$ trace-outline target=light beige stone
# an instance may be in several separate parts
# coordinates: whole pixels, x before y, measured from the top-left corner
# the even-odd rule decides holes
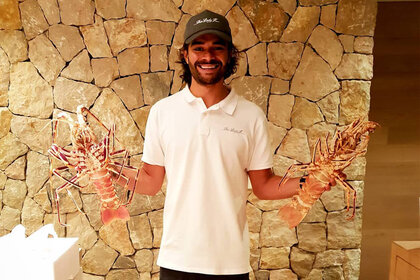
[[[280,220],[277,213],[279,211],[275,210],[275,211],[264,212],[262,215],[262,223],[260,235],[260,243],[261,247],[289,247],[297,243],[296,233],[295,229],[289,229],[287,225]]]
[[[109,271],[111,267],[118,255],[116,251],[107,246],[101,239],[83,256],[81,263],[82,268],[84,272],[89,273],[100,275],[106,275]]]
[[[309,146],[310,146],[311,155],[313,155],[316,142],[320,140],[321,149],[323,150],[326,148],[325,145],[325,141],[328,134],[329,144],[330,149],[331,147],[331,141],[334,135],[336,129],[336,125],[323,122],[319,123],[315,124],[308,129],[307,133]]]
[[[365,175],[366,167],[366,158],[364,157],[359,157],[355,159],[354,159],[350,166],[344,169],[343,171],[346,175],[347,176],[347,180],[363,180]]]
[[[346,207],[344,190],[341,186],[337,184],[336,186],[331,188],[331,190],[323,193],[320,198],[325,207],[327,211],[333,211],[342,210]]]
[[[282,143],[277,153],[281,155],[295,159],[303,163],[308,163],[310,160],[310,152],[305,131],[297,128],[293,128],[289,130]]]
[[[226,17],[229,22],[231,30],[233,42],[235,42],[235,45],[240,51],[248,48],[258,43],[259,40],[255,34],[251,24],[242,11],[239,7],[235,6],[229,12]]]
[[[58,109],[54,109],[53,114],[54,125],[57,120],[58,122],[57,127],[55,133],[56,136],[55,143],[56,144],[61,147],[65,147],[71,144],[70,127],[68,123],[59,120],[58,115],[64,113],[74,121],[78,120],[77,119],[76,114],[63,111]],[[59,161],[55,162],[54,161],[55,159],[52,158],[52,163],[56,164]],[[55,165],[52,166],[56,167]],[[50,135],[51,137],[51,132]]]
[[[77,206],[81,209],[82,205],[82,201],[81,200],[79,191],[74,187],[69,188],[61,189],[58,194],[59,198],[59,202],[60,214],[72,213],[78,211]],[[55,193],[57,188],[65,184],[64,180],[56,176],[54,176],[52,180],[52,184],[53,192]],[[69,174],[64,174],[68,180],[71,176],[66,176]],[[79,212],[76,213],[76,215],[84,215]]]
[[[1,47],[0,48],[0,106],[8,106],[8,97],[7,95],[9,87],[10,77],[10,64],[7,55]],[[5,132],[4,131],[8,130],[7,126],[5,123],[7,122],[4,109],[7,109],[5,108],[0,108],[0,114],[2,114],[0,120],[0,138],[5,136],[1,134]],[[4,120],[2,119],[5,118]]]
[[[78,237],[79,239],[78,241],[81,248],[85,250],[90,250],[98,239],[98,237],[95,231],[91,226],[86,216],[78,212],[67,215],[67,224],[69,225],[67,228],[67,237]]]
[[[271,90],[270,90],[272,94],[284,94],[289,92],[289,81],[286,81],[281,79],[273,78],[272,81]]]
[[[316,101],[322,98],[332,92],[338,90],[340,86],[338,81],[328,64],[310,48],[306,47],[303,53],[302,59],[291,82],[290,93],[302,97],[304,97],[312,101]]]
[[[333,70],[338,66],[341,60],[343,53],[343,48],[336,34],[331,30],[321,25],[320,25],[315,28],[310,37],[308,41],[319,55],[328,62]]]
[[[368,35],[373,36],[374,34],[375,23],[377,11],[377,2],[369,0],[342,0],[344,1],[339,1],[338,5],[336,23],[335,30],[339,33],[349,34],[354,35]]]
[[[83,209],[87,216],[91,225],[94,229],[95,230],[99,230],[100,228],[103,224],[101,220],[100,207],[100,200],[98,195],[96,194],[84,194],[81,196],[83,203]]]
[[[126,7],[126,0],[96,0],[95,3],[97,14],[104,18],[105,19],[110,19],[121,18],[126,16],[125,5]]]
[[[290,257],[290,261],[291,267],[296,274],[300,277],[306,277],[310,272],[311,271],[313,262],[314,262],[315,256],[314,254],[310,253],[296,247],[292,247]]]
[[[106,279],[107,280],[118,280],[122,279],[129,280],[138,280],[139,278],[139,274],[136,269],[120,269],[116,270],[112,270],[107,274]]]
[[[40,77],[32,63],[28,62],[23,62],[12,65],[10,75],[9,102],[9,110],[13,113],[21,115],[37,117],[43,118],[47,118],[51,115],[53,107],[52,92],[51,87]]]
[[[322,203],[318,200],[313,204],[313,205],[305,217],[302,221],[304,223],[326,222],[327,213]]]
[[[339,212],[332,212],[328,213],[327,217],[328,241],[327,239],[329,249],[354,248],[360,248],[361,242],[361,225],[362,227],[361,211],[360,209],[356,209],[355,217],[351,220],[346,219],[350,214],[344,210]]]
[[[144,72],[148,72],[149,68],[149,48],[145,47],[140,48],[133,48],[127,49],[118,54],[117,58],[119,67],[120,75],[125,76],[135,74],[139,74]]]
[[[13,114],[9,111],[7,107],[0,107],[0,138],[1,138],[7,135],[10,130],[11,122],[11,121]]]
[[[111,83],[111,87],[121,99],[129,111],[140,107],[144,105],[142,92],[140,82],[140,77],[137,75],[121,78],[116,80]]]
[[[70,25],[86,25],[93,24],[95,8],[93,1],[89,0],[74,0],[70,2],[65,0],[58,0],[60,11],[61,19],[63,24]]]
[[[225,83],[228,84],[230,84],[232,80],[233,80],[239,77],[245,76],[247,72],[248,68],[247,56],[246,53],[240,53],[238,59],[238,65],[235,73],[234,73],[229,77],[226,80],[225,78]],[[175,72],[176,73],[174,74],[179,76],[179,73]]]
[[[369,112],[370,104],[370,90],[371,82],[367,81],[342,81],[342,90],[340,94],[340,113],[339,120],[340,124],[349,124],[353,121],[359,118],[365,118]]]
[[[321,9],[321,13],[320,20],[321,24],[331,29],[334,29],[335,25],[336,17],[336,13],[337,5],[329,5],[325,6],[322,6]]]
[[[26,183],[28,187],[28,196],[33,197],[42,187],[49,177],[49,162],[48,157],[32,151],[29,151],[27,155]]]
[[[270,275],[270,271],[266,270],[257,270],[259,271],[255,271],[254,273],[257,280],[268,280]]]
[[[56,213],[52,214],[50,214],[46,213],[44,217],[44,225],[49,224],[53,224],[55,232],[56,232],[58,237],[65,237],[65,227],[58,224],[58,216]],[[66,218],[66,215],[61,215],[61,219],[65,222]]]
[[[270,43],[268,46],[267,57],[268,55],[268,67],[270,75],[276,77],[286,80],[290,80],[294,74],[301,57],[304,45],[300,43]]]
[[[24,180],[25,178],[25,174],[26,160],[25,156],[23,156],[17,159],[5,169],[5,173],[9,178],[17,180]]]
[[[254,278],[251,278],[256,275],[253,275],[253,271],[256,270],[254,271],[258,270],[260,259],[261,253],[261,249],[252,249],[251,247],[250,254],[250,265],[252,269],[250,271],[249,279],[254,279],[255,280],[255,276]]]
[[[332,266],[338,266],[343,264],[344,260],[344,252],[341,250],[327,250],[323,252],[319,252],[316,256],[314,264],[314,268],[324,268]]]
[[[118,268],[123,269],[134,268],[136,267],[135,262],[132,258],[125,256],[120,255],[115,262],[112,268]]]
[[[159,278],[159,273],[152,274],[154,275],[152,276],[153,275],[149,272],[140,272],[140,280],[158,280]],[[175,2],[177,0],[173,1]]]
[[[323,270],[321,269],[312,269],[308,276],[302,279],[307,280],[323,280]]]
[[[154,1],[140,0],[127,0],[127,17],[136,19],[141,20],[151,20],[156,19],[164,21],[169,21],[178,22],[181,17],[182,13],[176,6],[174,2],[170,0],[158,0]]]
[[[134,257],[135,263],[136,261],[137,270],[144,272],[152,272],[152,269],[154,258],[153,254],[151,250],[143,249],[138,251],[137,251]]]
[[[161,45],[157,45],[159,46],[151,46],[150,49],[150,61],[151,59],[150,66],[150,70],[153,72],[162,71],[166,71],[168,68],[168,51],[167,46]]]
[[[359,249],[351,249],[349,250],[344,250],[343,275],[344,274],[344,279],[355,280],[359,279],[360,266],[361,258],[361,250]]]
[[[24,203],[27,192],[27,187],[24,181],[9,179],[6,182],[3,192],[3,204],[15,209],[22,210],[23,204]]]
[[[135,249],[139,249],[152,248],[153,239],[151,227],[149,223],[149,220],[146,214],[136,216],[132,216],[128,222],[128,226],[130,233],[130,238],[132,242]]]
[[[100,97],[96,100],[91,112],[98,117],[105,126],[110,127],[114,124],[116,125],[115,135],[119,140],[122,146],[124,146],[130,154],[137,154],[142,151],[143,143],[140,133],[129,113],[125,108],[123,104],[116,94],[109,89],[104,89]]]
[[[339,34],[339,39],[341,42],[343,46],[345,52],[348,53],[352,53],[354,50],[354,43],[355,37],[351,35],[341,34],[340,36]]]
[[[44,211],[48,213],[50,213],[52,212],[52,208],[51,206],[52,204],[49,198],[49,196],[47,192],[47,187],[49,183],[46,183],[44,186],[39,192],[34,195],[33,199],[42,209]]]
[[[277,174],[283,176],[289,167],[293,164],[299,163],[295,160],[291,159],[287,157],[282,156],[278,154],[275,154],[273,157],[274,166],[273,167],[275,174]],[[298,172],[293,175],[295,176],[299,176]]]
[[[285,128],[276,126],[272,122],[268,122],[268,132],[270,141],[270,145],[272,154],[274,154],[287,132],[287,131]]]
[[[28,197],[27,197],[24,202],[23,208],[22,211],[22,224],[25,228],[26,229],[25,234],[29,236],[30,235],[37,230],[43,226],[44,211],[42,209],[35,201]]]
[[[66,61],[70,61],[85,47],[81,36],[77,27],[64,25],[65,24],[57,24],[49,27],[48,38],[52,41],[64,60]]]
[[[8,177],[6,175],[3,171],[0,170],[0,190],[3,190]]]
[[[189,20],[191,17],[192,16],[188,14],[184,14],[178,23],[178,24],[176,27],[174,37],[172,43],[172,47],[174,50],[178,50],[179,49],[183,46],[184,40],[184,36],[186,25]],[[171,67],[172,69],[172,65],[171,63]]]
[[[161,99],[165,97],[169,96],[170,90],[170,86],[173,74],[173,71],[166,71],[168,72],[149,73],[145,74],[141,74],[141,80],[143,91],[144,103],[148,105],[152,105]]]
[[[14,115],[11,122],[11,131],[18,137],[20,141],[28,146],[32,150],[46,155],[48,150],[50,147],[52,142],[51,127],[51,121],[47,119],[40,119],[15,115]]]
[[[28,152],[28,147],[18,140],[18,138],[11,133],[8,133],[7,135],[0,139],[0,169],[3,170],[16,159],[21,156]]]
[[[95,16],[95,23],[91,25],[83,26],[80,27],[80,30],[84,38],[84,42],[87,48],[92,57],[112,57],[111,50],[108,43],[108,39],[105,31],[102,18],[96,15]]]
[[[264,42],[271,41],[279,41],[282,35],[284,29],[288,21],[288,17],[282,8],[278,3],[270,3],[269,1],[247,0],[240,0],[238,2],[241,8],[245,13],[246,15],[251,21],[259,40]]]
[[[298,279],[295,273],[294,273],[289,269],[282,269],[278,270],[271,270],[270,273],[270,279],[275,280],[296,280]]]
[[[258,249],[260,247],[259,244],[259,232],[249,232],[250,245],[250,249]],[[258,256],[258,260],[256,266],[256,268],[253,267],[253,265],[251,265],[253,269],[258,269],[259,255]]]
[[[120,253],[120,254],[125,256],[133,254],[135,251],[129,237],[129,234],[126,222],[120,219],[114,219],[108,224],[102,226],[99,231],[99,235],[102,240],[109,246]]]
[[[149,197],[152,210],[156,210],[163,209],[164,205],[165,197],[165,195],[163,191],[167,191],[165,189],[166,184],[164,180],[164,182],[162,186],[162,188],[156,195]],[[138,167],[141,168],[141,166]]]
[[[368,54],[372,54],[374,44],[373,37],[356,37],[354,41],[354,51],[359,53]]]
[[[257,77],[243,76],[245,77],[240,77],[232,81],[230,85],[234,89],[236,93],[240,95],[259,106],[264,112],[266,115],[267,111],[267,103],[271,81],[270,78],[262,76]]]
[[[304,6],[308,6],[317,5],[319,6],[324,5],[333,4],[338,2],[338,0],[300,0],[300,5]]]
[[[261,229],[262,217],[262,211],[260,210],[250,203],[247,203],[246,209],[246,213],[248,222],[248,227],[250,232],[255,233],[259,233]]]
[[[324,223],[300,223],[297,228],[297,233],[299,241],[299,248],[311,252],[323,252],[326,248],[327,242],[327,238],[326,227]]]
[[[133,199],[130,205],[128,205],[128,209],[129,211],[131,216],[142,214],[153,210],[152,209],[150,202],[150,198],[148,196],[144,195],[137,194],[135,195],[134,195]]]
[[[286,247],[278,248],[270,247],[272,248],[261,248],[260,268],[265,269],[274,269],[285,268],[289,267],[289,260],[290,248]]]
[[[195,15],[207,9],[208,10],[224,15],[230,10],[235,3],[235,0],[205,0],[197,2],[198,1],[190,0],[184,0],[183,3],[182,10],[186,13],[190,14],[191,15]]]
[[[0,29],[21,29],[22,25],[19,13],[19,10],[18,1],[12,0],[5,0],[0,3],[0,10],[3,11],[0,15]]]
[[[90,83],[93,79],[94,78],[91,67],[90,60],[87,50],[84,50],[78,54],[62,72],[61,75],[62,76],[66,78],[81,81]]]
[[[19,4],[20,11],[22,22],[23,28],[27,39],[30,40],[47,30],[49,26],[37,1],[35,0],[27,0]]]
[[[0,219],[0,230],[4,229],[10,231],[17,225],[20,224],[20,218],[21,214],[20,210],[14,208],[8,207],[10,206],[5,205],[2,210],[1,212]]]
[[[250,75],[254,76],[257,75],[267,75],[268,73],[267,62],[267,49],[266,44],[262,43],[259,44],[247,50],[247,55],[249,66],[249,71]]]
[[[354,79],[371,80],[373,76],[373,55],[355,54],[344,54],[342,60],[340,64],[335,71],[336,76],[340,79]]]
[[[137,20],[132,18],[127,18],[119,20],[109,20],[104,23],[105,30],[108,36],[110,46],[113,54],[116,55],[123,50],[127,48],[137,47],[141,47],[147,43],[146,29],[145,26],[144,21]]]
[[[320,12],[320,8],[315,6],[311,7],[305,7],[299,6],[296,11],[293,15],[291,19],[283,33],[281,40],[283,42],[291,42],[296,41],[304,43],[309,37],[312,31],[319,21]]]
[[[11,64],[18,62],[25,61],[28,57],[28,45],[25,36],[23,32],[18,30],[0,30],[0,46],[4,51],[7,55],[9,60]]]
[[[146,28],[148,39],[149,44],[156,45],[156,44],[171,45],[172,39],[174,35],[175,27],[175,23],[173,22],[165,22],[152,20],[146,22]]]
[[[29,57],[31,61],[35,66],[38,70],[44,79],[53,86],[60,72],[65,66],[65,62],[57,50],[44,34],[41,34],[29,42]]]
[[[82,278],[80,279],[85,280],[103,280],[106,279],[102,276],[98,276],[84,273],[83,272],[81,276]]]
[[[328,280],[344,280],[343,270],[341,266],[331,266],[333,267],[328,267],[323,270],[323,279]]]
[[[295,128],[306,129],[310,127],[314,124],[323,121],[323,116],[318,106],[313,102],[311,102],[304,98],[297,97],[294,104],[291,115],[291,125]]]
[[[130,111],[130,113],[137,126],[140,130],[141,133],[144,139],[145,133],[145,128],[148,117],[150,110],[151,106],[144,106],[140,108],[132,111]]]
[[[93,59],[91,60],[93,76],[94,76],[94,81],[97,86],[101,87],[105,87],[109,85],[113,80],[119,76],[118,65],[117,60],[114,58],[100,58],[98,59]]]
[[[82,105],[89,108],[93,103],[99,94],[100,89],[91,84],[80,82],[73,81],[65,78],[59,77],[56,82],[54,90],[54,101],[58,108],[62,109],[67,111],[76,112],[77,106]]]
[[[49,24],[50,25],[58,24],[60,21],[60,17],[58,4],[56,0],[37,0],[43,12],[45,17]]]
[[[317,104],[321,110],[327,122],[332,123],[338,123],[339,119],[339,111],[340,97],[340,93],[341,92],[337,91],[326,96],[317,102]]]
[[[152,228],[162,228],[163,226],[163,210],[158,210],[160,211],[153,211],[148,213],[148,215]]]

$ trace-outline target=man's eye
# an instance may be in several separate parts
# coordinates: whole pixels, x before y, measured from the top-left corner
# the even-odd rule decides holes
[[[200,47],[196,47],[198,48],[195,48],[192,50],[196,51],[200,51],[204,50]]]

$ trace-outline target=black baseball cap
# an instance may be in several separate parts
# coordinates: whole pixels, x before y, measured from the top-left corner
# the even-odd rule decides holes
[[[222,39],[228,42],[232,42],[231,30],[228,22],[226,18],[221,15],[208,10],[206,10],[190,18],[186,26],[184,37],[184,43],[187,44],[191,43],[194,39],[204,34],[213,34],[218,36]]]

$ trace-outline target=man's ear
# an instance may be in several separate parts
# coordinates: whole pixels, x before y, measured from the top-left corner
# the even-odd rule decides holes
[[[186,49],[183,50],[183,55],[184,59],[187,64],[189,63],[188,60],[188,50]]]

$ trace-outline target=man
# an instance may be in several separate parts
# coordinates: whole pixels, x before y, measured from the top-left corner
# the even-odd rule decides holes
[[[181,50],[181,58],[184,68],[183,78],[187,85],[183,90],[158,102],[151,108],[146,127],[146,135],[142,160],[144,164],[135,191],[144,194],[155,195],[161,187],[165,174],[168,181],[164,212],[164,227],[159,255],[157,263],[161,268],[160,279],[248,279],[249,263],[249,241],[246,217],[247,186],[249,176],[254,194],[261,199],[280,199],[293,196],[299,190],[299,178],[290,179],[278,189],[281,178],[272,173],[272,156],[269,146],[265,114],[258,106],[244,99],[224,84],[224,80],[235,71],[237,51],[233,45],[230,27],[226,19],[220,15],[207,10],[190,19],[186,26],[184,46]]]

